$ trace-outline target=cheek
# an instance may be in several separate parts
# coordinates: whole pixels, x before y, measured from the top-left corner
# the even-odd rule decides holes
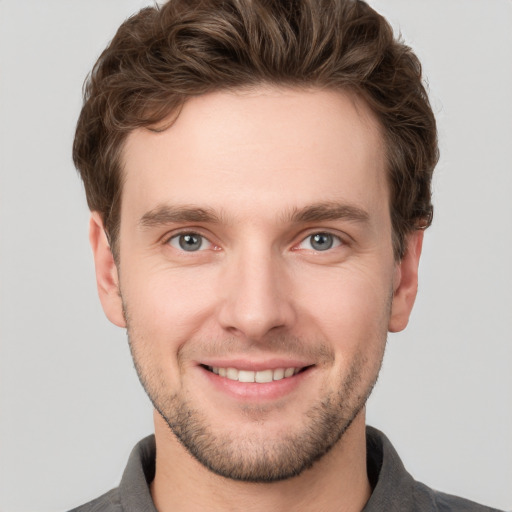
[[[156,342],[163,338],[169,343],[173,338],[192,334],[202,324],[204,320],[211,313],[215,303],[215,292],[211,276],[206,276],[202,269],[187,270],[179,269],[143,269],[139,267],[136,272],[127,269],[127,274],[131,277],[125,282],[121,282],[123,299],[130,315],[129,321],[139,330],[143,329],[146,336],[152,336]]]
[[[362,267],[356,268],[332,268],[327,272],[323,269],[303,282],[296,293],[297,303],[304,317],[309,317],[325,338],[336,344],[342,344],[345,350],[367,345],[379,341],[382,337],[382,331],[386,332],[390,309],[390,301],[392,286],[392,276],[383,272],[379,273]]]

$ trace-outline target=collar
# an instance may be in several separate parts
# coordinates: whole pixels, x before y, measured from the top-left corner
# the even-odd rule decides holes
[[[383,433],[372,427],[366,427],[367,445],[367,463],[368,473],[373,492],[362,512],[375,512],[385,510],[408,510],[414,507],[413,501],[415,481],[405,469],[397,453],[388,439]],[[151,497],[149,486],[154,477],[156,452],[155,437],[151,435],[140,441],[134,448],[131,453],[119,487],[119,495],[122,506],[123,512],[157,512]]]

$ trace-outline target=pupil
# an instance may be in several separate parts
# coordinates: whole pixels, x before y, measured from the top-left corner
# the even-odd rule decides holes
[[[320,251],[327,250],[331,248],[333,244],[333,239],[332,235],[325,233],[320,233],[313,236],[311,244],[314,249]]]
[[[193,251],[199,249],[201,245],[201,239],[198,235],[188,234],[186,235],[182,235],[179,239],[179,243],[181,248],[187,251]]]

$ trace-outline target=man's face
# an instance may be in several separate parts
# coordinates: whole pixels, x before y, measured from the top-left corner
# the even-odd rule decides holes
[[[123,154],[125,181],[121,208],[119,286],[123,304],[114,293],[102,301],[109,317],[121,326],[126,318],[131,349],[140,379],[156,408],[188,451],[208,468],[227,477],[251,481],[272,481],[298,474],[329,450],[361,411],[378,375],[390,322],[392,330],[401,270],[394,260],[383,147],[377,124],[364,104],[346,93],[263,88],[249,92],[208,94],[188,101],[173,126],[160,133],[142,129],[130,133]]]

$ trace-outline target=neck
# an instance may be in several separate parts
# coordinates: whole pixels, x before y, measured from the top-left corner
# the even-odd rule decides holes
[[[366,466],[365,414],[363,410],[331,451],[297,477],[274,483],[251,483],[234,481],[214,474],[199,463],[182,447],[159,414],[155,412],[155,432],[157,452],[155,478],[151,485],[151,493],[158,512],[191,512],[209,510],[213,512],[218,511],[244,510],[248,512],[255,512],[271,510],[278,512],[296,509],[306,512],[319,510],[326,511],[360,512],[371,495]]]

